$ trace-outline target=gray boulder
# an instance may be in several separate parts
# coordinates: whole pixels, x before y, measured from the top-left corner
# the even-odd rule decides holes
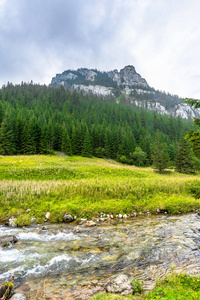
[[[13,217],[11,217],[10,219],[9,217],[8,225],[9,227],[13,227],[13,228],[17,227],[16,220],[17,222],[17,219]]]
[[[74,219],[72,215],[70,214],[65,214],[63,217],[63,222],[69,223],[73,221]]]
[[[5,247],[9,246],[9,245],[17,242],[18,240],[16,236],[12,235],[8,235],[0,237],[0,245],[1,247]]]
[[[119,293],[123,295],[132,295],[134,291],[133,285],[132,287],[130,280],[131,281],[127,275],[125,275],[121,274],[121,275],[114,276],[110,278],[109,282],[106,284],[105,288],[107,292],[112,293]]]
[[[10,299],[11,300],[26,300],[26,296],[25,295],[20,293],[17,293],[13,295]]]

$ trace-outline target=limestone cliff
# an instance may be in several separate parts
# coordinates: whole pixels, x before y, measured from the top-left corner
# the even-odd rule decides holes
[[[148,110],[155,111],[161,114],[173,115],[174,116],[179,116],[186,119],[191,119],[195,117],[200,117],[200,111],[195,110],[185,103],[182,99],[177,96],[171,95],[169,93],[161,92],[149,86],[145,79],[141,77],[141,75],[136,72],[134,66],[128,65],[119,71],[115,69],[115,70],[107,72],[102,72],[95,69],[80,68],[76,70],[66,70],[61,74],[57,74],[52,79],[50,86],[56,87],[63,86],[67,89],[80,91],[84,93],[91,93],[98,96],[109,97],[111,96],[116,98],[116,102],[118,103],[122,101],[125,103],[144,108]]]

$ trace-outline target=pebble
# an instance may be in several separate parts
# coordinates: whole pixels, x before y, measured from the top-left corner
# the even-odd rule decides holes
[[[136,217],[137,216],[136,212],[132,212],[134,213],[131,213],[131,217]]]
[[[80,221],[83,222],[87,222],[87,219],[81,218]]]
[[[45,216],[46,219],[49,219],[50,217],[50,212],[47,212]]]
[[[86,226],[90,227],[95,226],[96,226],[96,223],[92,221],[87,221]]]

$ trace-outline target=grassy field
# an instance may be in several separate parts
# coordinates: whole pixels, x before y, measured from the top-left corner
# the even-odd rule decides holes
[[[36,155],[34,156],[0,156],[0,221],[4,221],[13,216],[18,218],[18,225],[29,224],[31,217],[37,217],[39,222],[43,221],[48,210],[51,214],[50,221],[55,222],[62,221],[63,213],[71,213],[79,217],[84,216],[88,218],[99,215],[99,211],[116,214],[118,213],[145,212],[148,210],[154,214],[158,208],[166,210],[170,213],[188,212],[200,208],[200,175],[185,175],[176,173],[173,171],[168,171],[163,174],[156,173],[150,168],[139,168],[132,166],[123,165],[111,160],[92,158],[92,159],[80,157],[68,157]]]

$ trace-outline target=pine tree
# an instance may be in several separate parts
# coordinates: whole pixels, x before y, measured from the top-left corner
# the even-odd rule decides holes
[[[175,170],[180,173],[183,173],[188,174],[193,173],[194,169],[193,162],[192,153],[189,145],[187,141],[182,137],[179,143],[175,160]]]
[[[153,156],[153,168],[161,172],[168,167],[169,167],[169,156],[167,152],[165,144],[162,142],[160,133],[161,132],[157,131],[155,139],[154,149]]]
[[[0,130],[0,154],[3,155],[10,155],[14,154],[15,148],[14,150],[13,141],[13,132],[11,127],[10,129],[10,125],[7,117],[5,117],[2,122]]]
[[[39,150],[40,148],[40,152],[41,154],[45,154],[49,153],[48,144],[48,132],[47,130],[48,128],[46,123],[44,124],[43,125],[41,133],[40,146]]]
[[[22,134],[22,150],[23,154],[35,154],[36,152],[36,145],[35,145],[33,133],[32,128],[29,123],[28,125],[23,127]]]
[[[147,154],[143,151],[142,150],[140,147],[136,147],[134,152],[133,153],[133,158],[137,166],[140,166],[145,164],[147,158]]]
[[[62,134],[62,138],[61,151],[66,154],[68,155],[72,155],[72,148],[70,139],[68,133],[67,129],[64,126]]]
[[[200,130],[199,128],[196,132],[192,129],[187,133],[186,138],[191,142],[193,150],[193,152],[199,159],[200,157]],[[186,99],[187,104],[188,103],[196,109],[199,109],[200,107],[200,100],[194,99]],[[200,118],[194,118],[194,124],[200,128]]]
[[[81,155],[87,157],[92,157],[92,150],[93,150],[92,148],[91,141],[88,129],[87,129],[85,133],[83,145]]]

